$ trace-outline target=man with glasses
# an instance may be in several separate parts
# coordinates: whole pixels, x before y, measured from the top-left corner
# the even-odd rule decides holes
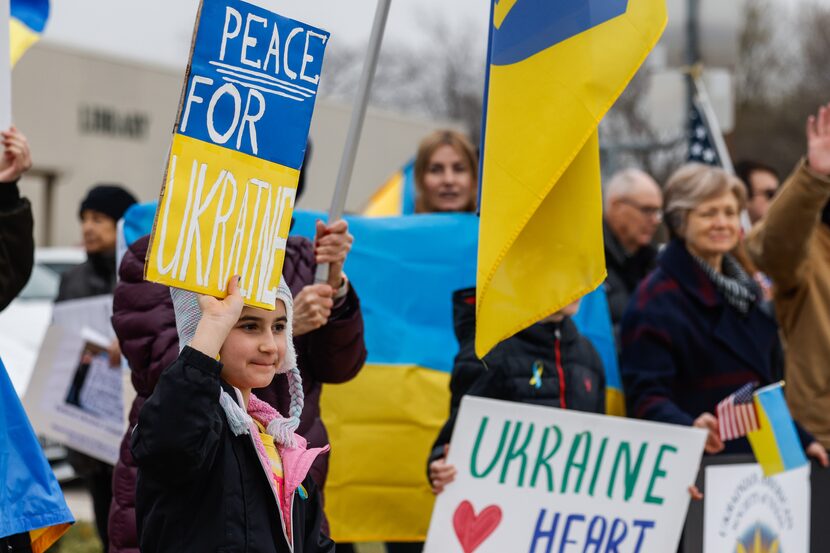
[[[654,268],[657,251],[652,241],[662,219],[662,193],[654,179],[639,169],[625,169],[613,175],[605,187],[604,210],[604,245],[608,276],[605,285],[612,321],[616,335],[620,321],[631,296],[642,279]]]
[[[746,186],[748,198],[747,209],[750,220],[753,225],[764,217],[780,185],[780,179],[777,171],[773,168],[760,162],[748,160],[744,160],[736,164],[735,168],[736,174]]]

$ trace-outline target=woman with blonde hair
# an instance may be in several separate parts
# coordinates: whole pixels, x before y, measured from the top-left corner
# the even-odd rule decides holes
[[[471,142],[462,134],[456,131],[444,129],[435,131],[424,138],[419,145],[414,166],[414,177],[416,190],[415,213],[456,212],[475,212],[477,208],[478,162],[476,151]]]
[[[717,403],[748,383],[764,385],[780,380],[783,375],[782,351],[775,320],[760,306],[762,295],[759,287],[730,254],[740,239],[740,213],[746,202],[746,189],[739,180],[721,169],[698,164],[688,164],[674,172],[664,190],[664,216],[671,238],[658,260],[657,268],[640,284],[621,322],[621,369],[630,416],[663,422],[698,427],[707,431],[706,453],[747,453],[751,450],[746,437],[724,442],[720,437],[719,423],[715,415]],[[799,427],[801,442],[807,453],[827,466],[827,452]]]

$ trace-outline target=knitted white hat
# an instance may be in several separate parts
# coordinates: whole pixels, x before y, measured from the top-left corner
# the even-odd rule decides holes
[[[297,366],[296,355],[293,339],[293,297],[290,290],[281,276],[279,287],[277,288],[276,299],[282,301],[285,306],[287,320],[285,329],[286,343],[286,353],[277,370],[277,374],[287,373],[291,401],[287,418],[279,417],[269,424],[268,431],[274,436],[278,443],[287,444],[293,443],[293,433],[298,428],[304,403],[304,395],[300,373]],[[172,287],[170,291],[174,306],[180,351],[191,342],[202,314],[198,302],[198,297],[196,293]],[[226,403],[228,398],[224,398],[223,407],[227,408]]]

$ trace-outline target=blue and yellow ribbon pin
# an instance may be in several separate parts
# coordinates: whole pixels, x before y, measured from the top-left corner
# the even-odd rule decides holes
[[[532,365],[532,369],[533,375],[529,382],[529,384],[537,389],[541,388],[542,382],[541,382],[543,370],[543,365],[540,360],[536,360]]]

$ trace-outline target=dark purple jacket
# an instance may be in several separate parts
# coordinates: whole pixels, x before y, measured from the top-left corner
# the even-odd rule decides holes
[[[121,349],[131,368],[132,383],[137,393],[129,415],[129,428],[121,443],[119,458],[113,473],[113,497],[109,517],[109,553],[139,553],[135,511],[135,496],[137,468],[130,451],[130,438],[141,408],[154,389],[162,371],[176,360],[179,354],[178,341],[172,302],[168,287],[144,281],[143,274],[145,257],[150,237],[145,237],[132,244],[121,262],[119,273],[120,280],[114,292],[112,324],[119,339]]]
[[[174,313],[168,287],[143,281],[144,261],[150,237],[144,237],[131,246],[121,263],[119,283],[114,294],[113,326],[132,371],[132,380],[138,394],[130,414],[130,427],[124,439],[113,479],[114,497],[109,520],[110,553],[138,553],[135,510],[135,490],[137,470],[129,449],[129,436],[137,421],[140,408],[152,392],[162,370],[174,362],[179,353]],[[323,383],[343,383],[356,376],[367,358],[363,334],[363,322],[358,299],[354,291],[350,290],[343,304],[333,312],[327,326],[294,339],[305,392],[305,405],[298,432],[315,448],[328,443],[327,433],[320,417],[319,400]],[[305,238],[290,236],[287,245],[283,274],[295,297],[303,287],[313,283],[316,266],[312,243]],[[253,392],[260,398],[268,402],[283,413],[288,412],[289,396],[285,379],[275,379],[271,387]],[[312,467],[311,474],[322,491],[328,468],[328,456],[319,456]]]

